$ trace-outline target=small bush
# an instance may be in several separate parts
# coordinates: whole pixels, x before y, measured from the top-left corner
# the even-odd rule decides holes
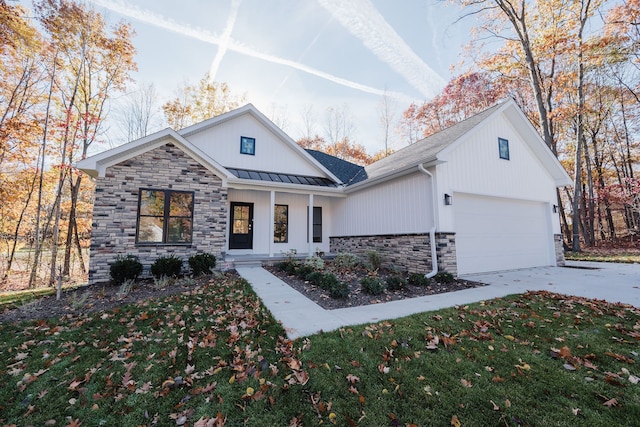
[[[367,254],[368,261],[370,269],[374,270],[374,271],[380,269],[382,265],[382,258],[379,253],[380,252],[374,251],[369,251]]]
[[[387,278],[386,283],[387,289],[391,290],[392,291],[397,291],[401,290],[406,287],[406,281],[402,276],[398,275],[394,275]]]
[[[169,256],[164,256],[157,259],[154,262],[151,266],[151,272],[154,278],[160,278],[164,276],[169,277],[176,277],[180,275],[182,267],[182,261],[178,258],[173,255]]]
[[[281,271],[283,271],[290,275],[295,275],[298,266],[297,262],[293,259],[283,261],[277,264],[277,268]]]
[[[426,287],[430,285],[431,281],[429,278],[427,278],[424,274],[418,273],[411,273],[408,279],[408,283],[414,286]]]
[[[330,287],[329,291],[331,298],[336,299],[346,299],[349,295],[349,289],[347,284],[343,282],[337,281]]]
[[[116,285],[120,285],[129,280],[135,281],[139,277],[143,270],[143,265],[139,262],[138,257],[131,255],[125,256],[117,256],[115,261],[110,266],[110,274],[112,283]]]
[[[361,279],[360,283],[364,292],[373,295],[379,295],[383,293],[385,289],[385,285],[381,278],[369,276]]]
[[[322,287],[323,278],[324,274],[320,272],[316,271],[313,271],[306,275],[305,280],[309,281],[312,284],[319,287]]]
[[[445,272],[439,272],[434,276],[434,280],[439,283],[444,284],[449,284],[455,282],[455,278],[454,277],[451,273]]]
[[[340,253],[334,258],[333,263],[334,267],[341,270],[346,270],[351,269],[357,267],[360,263],[360,259],[356,255],[349,253]]]
[[[303,279],[307,279],[305,278],[311,273],[318,270],[315,270],[312,266],[305,264],[298,266],[295,271],[295,274],[299,277]]]
[[[209,272],[216,267],[216,258],[213,254],[207,253],[192,255],[188,260],[189,265],[194,276],[198,276],[211,273]]]
[[[314,270],[319,271],[324,269],[324,260],[321,258],[317,256],[313,256],[311,257],[307,257],[304,262],[304,265],[310,267]]]

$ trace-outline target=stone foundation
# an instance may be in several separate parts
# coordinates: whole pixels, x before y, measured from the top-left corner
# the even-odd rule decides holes
[[[150,265],[158,258],[162,256],[174,255],[182,259],[186,268],[188,258],[193,255],[206,252],[214,254],[218,259],[226,244],[227,202],[227,191],[219,178],[170,143],[108,168],[104,177],[96,179],[95,201],[94,205],[89,273],[89,283],[101,282],[110,280],[109,267],[118,255],[133,255],[138,256],[145,269],[143,274],[148,275]],[[136,235],[139,188],[168,189],[194,192],[192,244],[188,245],[159,244],[155,245],[136,245]]]
[[[375,251],[379,253],[383,261],[383,267],[393,268],[416,273],[427,273],[432,270],[431,247],[428,233],[420,234],[384,235],[336,237],[330,237],[330,249],[332,253],[344,252],[354,254],[366,261],[368,252]],[[457,275],[455,244],[455,233],[436,233],[436,241],[438,264],[438,271],[446,271]]]
[[[565,266],[564,243],[563,238],[561,234],[555,234],[554,236],[556,263],[557,266]]]

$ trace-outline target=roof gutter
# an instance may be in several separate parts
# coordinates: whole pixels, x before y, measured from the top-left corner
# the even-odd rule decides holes
[[[431,256],[432,264],[432,271],[424,275],[427,278],[432,278],[438,273],[437,252],[436,244],[435,240],[436,222],[436,192],[433,175],[429,171],[425,169],[421,162],[418,166],[418,170],[430,177],[431,188],[432,192],[432,207],[433,225],[429,231],[430,239]]]

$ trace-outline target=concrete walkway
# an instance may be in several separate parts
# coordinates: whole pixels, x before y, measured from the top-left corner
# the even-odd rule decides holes
[[[436,310],[462,304],[467,304],[532,290],[545,290],[566,294],[606,300],[610,302],[621,302],[640,307],[640,266],[636,264],[626,264],[569,262],[567,267],[543,267],[487,274],[470,275],[461,277],[489,285],[460,291],[357,307],[332,310],[326,310],[316,304],[272,274],[260,267],[236,267],[237,272],[250,283],[257,294],[276,319],[280,321],[291,339],[314,334],[320,331],[331,331],[344,326],[378,322],[382,320],[398,318],[421,312]]]

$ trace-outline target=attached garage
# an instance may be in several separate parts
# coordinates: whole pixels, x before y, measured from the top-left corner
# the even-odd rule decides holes
[[[455,193],[453,202],[456,233],[455,238],[458,274],[465,274],[543,266],[555,265],[555,254],[549,204],[532,201],[492,197],[460,193]]]

